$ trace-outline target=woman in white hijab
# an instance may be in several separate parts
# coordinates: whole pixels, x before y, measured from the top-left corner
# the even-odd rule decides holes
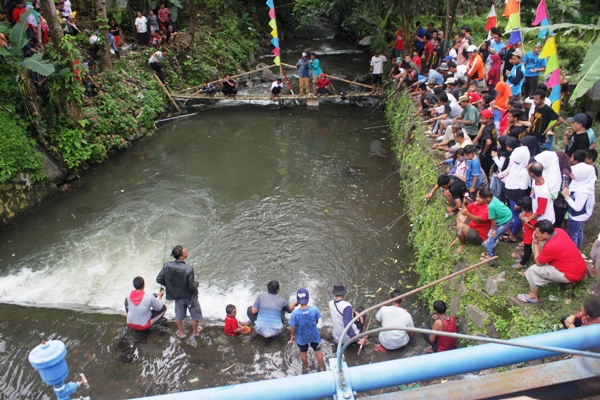
[[[584,224],[589,219],[592,214],[595,202],[595,184],[597,179],[595,174],[595,170],[593,166],[580,162],[572,167],[572,180],[568,188],[566,188],[561,192],[567,201],[568,206],[569,218],[567,228],[567,233],[581,251],[583,240]]]
[[[553,151],[544,151],[534,157],[535,160],[543,165],[543,171],[542,175],[548,186],[553,200],[556,199],[560,190],[562,179],[561,173],[559,165],[559,160],[557,154]]]
[[[519,215],[521,210],[517,205],[518,200],[522,197],[529,195],[529,188],[531,180],[528,172],[526,168],[530,158],[530,153],[527,146],[520,146],[513,149],[510,159],[508,167],[497,176],[502,179],[504,173],[508,173],[505,184],[505,196],[509,199],[509,203],[513,216],[513,225],[512,230],[508,237],[503,238],[502,241],[513,242],[517,242],[517,235],[521,230],[522,225]],[[507,147],[510,152],[511,149],[507,141]]]

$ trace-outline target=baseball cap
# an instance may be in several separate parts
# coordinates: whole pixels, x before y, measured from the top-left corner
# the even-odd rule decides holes
[[[491,110],[487,109],[485,109],[480,112],[481,117],[488,119],[492,119],[493,118],[493,114]]]
[[[444,62],[443,64],[442,62],[439,68],[441,70],[447,70],[449,69],[447,63]]]
[[[303,288],[302,288],[298,290],[297,295],[297,303],[303,305],[308,303],[309,299],[309,293],[307,289]]]
[[[461,96],[460,96],[458,100],[459,102],[468,101],[468,96],[464,95],[463,95]]]
[[[302,52],[302,56],[307,56],[307,53],[306,52]]]
[[[452,61],[453,60],[452,56],[447,56],[442,60],[447,62],[449,61]]]
[[[445,82],[445,84],[450,84],[455,85],[456,83],[456,79],[452,77],[450,78],[448,78]]]
[[[512,55],[515,56],[522,58],[523,55],[522,54],[521,50],[518,49],[514,51]]]
[[[467,49],[467,52],[477,52],[477,46],[473,45],[469,45]]]
[[[456,145],[451,146],[448,152],[446,152],[446,158],[450,158],[457,153],[458,149],[459,149],[459,145],[455,144]]]
[[[573,116],[572,121],[583,125],[586,125],[588,120],[586,115],[582,113],[578,113]]]

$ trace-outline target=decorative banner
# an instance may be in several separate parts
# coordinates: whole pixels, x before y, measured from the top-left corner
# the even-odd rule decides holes
[[[551,75],[546,82],[547,87],[552,88],[560,84],[560,74],[561,70],[560,68],[554,70]]]
[[[520,29],[516,28],[517,29],[513,29],[513,31],[510,36],[508,41],[508,45],[511,45],[515,44],[520,43],[522,42],[521,33]]]
[[[551,92],[549,96],[548,97],[552,104],[553,103],[557,101],[560,101],[560,85],[558,85],[553,87]]]
[[[544,20],[548,20],[548,16],[546,8],[545,0],[541,0],[540,4],[539,4],[536,12],[536,16],[535,21],[531,25],[536,26],[540,24]]]
[[[538,34],[538,38],[542,39],[546,37],[548,33],[548,29],[540,29],[540,33]],[[550,25],[549,19],[547,18],[541,21],[541,27],[548,26]]]
[[[269,21],[269,25],[272,29],[276,29],[277,26],[275,18],[273,18]]]
[[[274,47],[273,51],[272,51],[275,56],[274,63],[276,66],[280,66],[281,63],[280,58],[280,51],[277,28],[276,17],[275,9],[273,0],[267,0],[266,3],[269,8],[269,16],[270,18],[269,25],[272,29],[271,34],[273,39],[271,41]]]
[[[553,72],[559,68],[558,61],[558,57],[557,53],[548,56],[547,58],[547,62],[546,69],[544,75],[548,75]]]
[[[273,49],[272,52],[275,56],[280,56],[280,49],[281,48],[277,47]]]
[[[490,11],[487,17],[487,21],[484,30],[488,31],[497,26],[497,17],[495,7],[493,3],[492,3]]]
[[[520,28],[520,14],[516,13],[509,16],[507,24],[504,32],[508,32],[516,28]]]
[[[274,9],[274,4],[273,0],[267,0],[266,2],[267,6],[271,9]]]
[[[271,33],[271,34],[273,38],[277,38],[278,36],[278,32],[276,28],[272,30]]]
[[[271,40],[271,44],[272,43],[274,47],[280,47],[279,44],[278,38],[274,38]]]
[[[269,17],[272,19],[276,18],[275,17],[275,11],[274,9],[270,9],[269,12]]]
[[[503,16],[507,18],[511,15],[516,13],[516,14],[520,13],[520,1],[518,0],[506,0],[506,6],[504,11]]]
[[[556,53],[556,48],[555,37],[551,36],[546,42],[541,53],[539,57],[542,58],[547,58],[551,55]],[[546,71],[547,72],[548,68]]]
[[[274,64],[278,66],[280,66],[281,60],[280,62],[280,57],[278,56],[277,55],[274,59]]]

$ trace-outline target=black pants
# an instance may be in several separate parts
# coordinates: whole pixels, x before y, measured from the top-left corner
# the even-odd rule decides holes
[[[159,63],[152,62],[154,63],[150,63],[150,66],[153,71],[155,71],[158,76],[160,80],[164,85],[165,81],[164,75],[162,71],[162,65]]]
[[[554,204],[555,218],[554,228],[563,228],[563,225],[568,208],[564,208],[558,207]]]
[[[520,262],[521,265],[526,266],[529,261],[532,255],[532,245],[530,244],[524,244],[524,252]]]
[[[522,87],[522,93],[524,97],[523,96],[524,99],[533,95],[537,89],[537,88],[539,77],[535,76],[536,77],[524,77],[525,81]]]
[[[138,33],[138,43],[140,46],[144,46],[148,45],[149,41],[148,31],[143,33]]]
[[[430,334],[427,334],[423,333],[422,335],[424,340],[432,347],[433,352],[437,352],[437,344],[434,340],[433,343],[430,339]],[[423,323],[420,328],[422,329],[426,329],[431,330],[432,328],[427,325],[428,324]]]
[[[561,317],[561,323],[565,329],[568,329],[566,325],[565,324],[565,320],[570,316],[566,314]],[[575,327],[581,327],[582,321],[581,319],[575,318],[574,323]]]

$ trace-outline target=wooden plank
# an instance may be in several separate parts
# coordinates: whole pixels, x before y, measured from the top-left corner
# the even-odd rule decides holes
[[[244,73],[231,76],[231,78],[234,78],[250,74],[257,72],[275,67],[277,67],[276,65],[272,65],[270,66],[265,67],[251,71],[249,71]],[[201,87],[204,85],[198,85],[200,86],[196,86],[179,91],[173,93],[179,94],[183,94],[183,91],[184,92],[196,89]],[[222,82],[222,79],[221,79],[209,82],[211,84]],[[193,94],[200,92],[198,91]]]
[[[328,78],[332,79],[337,80],[351,84],[368,88],[372,90],[372,85],[369,85],[353,81],[348,80],[331,75],[327,75]],[[289,64],[283,63],[280,64],[290,68],[297,68],[294,66]]]
[[[155,73],[153,73],[154,78],[156,79],[158,83],[162,88],[165,92],[169,98],[175,106],[179,113],[181,112],[181,110],[174,99],[169,92],[164,84],[163,84]]]
[[[270,95],[262,95],[242,96],[238,95],[237,99],[221,97],[211,97],[204,95],[182,94],[173,94],[178,99],[196,99],[214,101],[239,101],[262,100],[270,100]],[[356,98],[378,98],[382,96],[375,94],[347,94],[343,96],[339,95],[331,95],[318,97],[321,99]],[[281,95],[273,101],[282,100],[292,100],[313,99],[317,99],[317,97],[311,96],[287,95]]]

